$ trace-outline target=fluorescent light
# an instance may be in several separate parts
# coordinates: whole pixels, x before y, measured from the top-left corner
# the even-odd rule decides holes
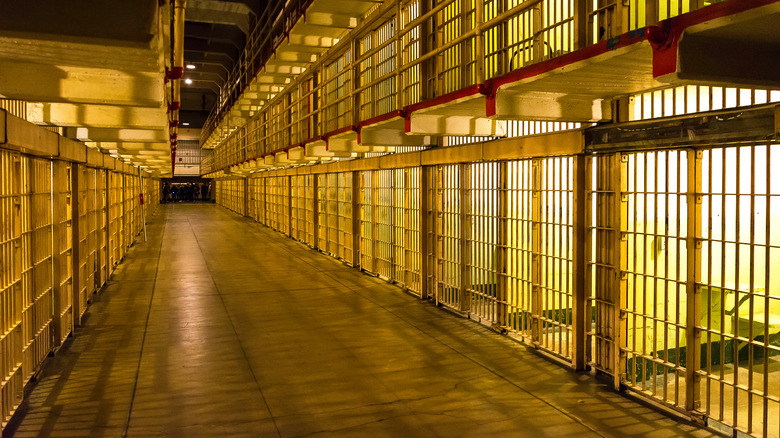
[[[197,67],[193,64],[187,64],[186,67],[188,69],[194,69]]]
[[[187,122],[183,122],[183,124],[182,122],[183,126],[187,126],[191,125]]]
[[[187,78],[184,82],[189,85],[190,83],[191,85],[193,81],[191,80],[193,79]]]

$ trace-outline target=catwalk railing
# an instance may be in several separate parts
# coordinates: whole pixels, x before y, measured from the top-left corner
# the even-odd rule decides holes
[[[93,295],[100,290],[141,230],[143,223],[154,211],[159,202],[159,182],[132,167],[10,115],[0,111],[0,174],[0,209],[2,216],[0,235],[0,306],[2,310],[0,317],[0,371],[2,375],[0,386],[0,422],[3,428],[22,400],[25,385],[39,370],[44,359],[61,345],[79,323]],[[145,206],[139,205],[143,190]]]
[[[780,297],[780,230],[780,175],[780,146],[772,137],[774,107],[718,114],[716,125],[697,125],[697,138],[652,141],[645,135],[636,142],[600,144],[584,133],[599,129],[596,139],[610,126],[444,148],[358,160],[264,172],[217,182],[217,202],[355,267],[396,284],[415,295],[505,333],[580,370],[589,368],[609,377],[616,389],[628,389],[712,426],[718,423],[757,436],[780,437]],[[669,121],[631,121],[622,131],[658,132]],[[703,122],[701,117],[674,118],[670,126]]]
[[[204,123],[204,131],[211,132],[218,124],[222,122],[242,93],[262,68],[266,61],[273,56],[276,50],[297,20],[302,17],[306,8],[312,0],[292,0],[285,2],[271,2],[257,19],[248,35],[244,46],[220,90],[217,102]]]
[[[603,42],[627,32],[655,24],[659,21],[704,7],[713,2],[697,0],[640,0],[593,2],[582,0],[440,0],[388,0],[375,8],[337,44],[277,93],[243,125],[236,128],[225,120],[213,159],[201,173],[207,173],[357,127],[363,123],[396,115],[424,102],[475,87],[481,87],[482,92],[489,92],[490,82],[516,70]],[[204,127],[200,144],[205,144],[223,120],[212,118]],[[292,17],[303,20],[305,14]]]

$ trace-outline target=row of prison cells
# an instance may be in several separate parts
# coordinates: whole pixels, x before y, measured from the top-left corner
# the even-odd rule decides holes
[[[200,147],[212,150],[201,163],[201,176],[215,179],[218,204],[447,310],[517,340],[573,369],[609,379],[615,389],[627,390],[707,424],[767,437],[780,437],[780,280],[780,180],[777,130],[764,131],[765,122],[777,120],[778,91],[734,88],[758,83],[748,67],[734,75],[720,69],[699,87],[662,61],[684,57],[675,40],[687,28],[757,9],[758,1],[672,0],[392,0],[366,5],[356,1],[346,30],[320,36],[304,14],[316,0],[288,1],[277,21],[283,31],[259,37],[263,59],[243,53],[220,90],[220,102],[201,129]],[[15,144],[2,134],[3,264],[2,410],[4,422],[20,401],[22,388],[47,354],[77,325],[92,292],[103,284],[159,200],[159,182],[136,169],[99,153],[55,139],[54,149],[42,144]],[[173,81],[167,81],[164,104],[171,118],[179,103]],[[316,40],[301,59],[285,51],[284,43]],[[178,114],[162,128],[175,153]],[[43,137],[37,134],[15,136],[21,141]]]
[[[517,339],[575,369],[608,377],[617,389],[627,389],[694,418],[763,436],[780,436],[780,272],[771,268],[780,266],[780,178],[771,172],[780,169],[780,155],[774,140],[697,144],[686,147],[657,147],[651,141],[625,148],[610,144],[585,148],[582,139],[590,129],[577,124],[513,123],[519,137],[506,139],[450,137],[439,147],[308,166],[220,175],[216,183],[216,203],[366,272],[393,283],[412,294]],[[699,87],[682,87],[637,95],[631,100],[633,120],[641,120],[668,115],[693,113],[717,100],[720,109],[780,100],[777,92]],[[691,95],[704,97],[685,108],[663,99]]]
[[[0,145],[0,192],[2,267],[0,271],[0,325],[2,332],[0,343],[2,382],[0,386],[0,417],[4,426],[21,402],[26,384],[39,370],[44,359],[55,351],[73,334],[93,297],[106,283],[125,255],[128,247],[140,236],[145,222],[154,212],[159,202],[160,190],[159,182],[137,168],[22,121],[0,110],[0,116],[6,116],[5,142]]]

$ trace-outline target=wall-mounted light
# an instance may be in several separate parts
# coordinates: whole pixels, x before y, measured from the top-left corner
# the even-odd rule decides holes
[[[182,125],[184,126],[188,126],[191,125],[187,122],[183,122]]]
[[[197,67],[193,64],[187,64],[186,67],[188,69],[194,69]]]
[[[193,79],[187,78],[184,82],[188,85],[192,84],[193,81],[191,80]]]

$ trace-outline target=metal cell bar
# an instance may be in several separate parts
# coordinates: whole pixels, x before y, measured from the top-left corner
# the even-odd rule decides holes
[[[590,188],[591,205],[590,210],[594,215],[594,221],[589,228],[590,244],[588,263],[589,277],[587,284],[589,288],[588,298],[591,311],[589,319],[593,321],[592,329],[588,331],[590,351],[590,364],[600,371],[612,375],[616,385],[620,385],[618,347],[620,342],[619,329],[620,294],[616,293],[620,270],[620,250],[615,248],[615,241],[620,241],[619,177],[615,177],[614,173],[619,171],[620,156],[616,155],[602,155],[590,158],[592,180]]]
[[[531,249],[532,209],[532,173],[531,160],[507,162],[508,185],[507,190],[507,228],[508,232],[507,241],[507,292],[508,322],[509,330],[517,333],[524,337],[531,338],[531,292],[532,288],[531,273],[532,247]]]
[[[363,264],[361,258],[362,238],[361,234],[362,222],[361,188],[362,182],[361,173],[354,170],[351,174],[352,185],[351,190],[351,227],[352,237],[351,246],[352,250],[350,256],[354,267],[362,267]]]
[[[460,214],[462,201],[459,188],[460,176],[460,167],[456,165],[441,165],[436,167],[435,187],[436,193],[436,238],[437,242],[436,257],[436,302],[456,309],[460,309],[461,271],[461,231],[462,223]]]
[[[532,253],[531,264],[531,316],[532,320],[531,327],[531,332],[532,344],[539,347],[541,343],[541,335],[543,330],[541,317],[542,309],[542,293],[541,289],[542,279],[542,262],[541,257],[543,240],[542,219],[542,213],[543,209],[541,195],[541,182],[542,178],[539,160],[532,160],[531,169],[531,186],[532,190],[531,199],[531,248]]]
[[[700,400],[701,392],[700,383],[701,379],[697,372],[701,367],[701,331],[695,329],[700,323],[701,305],[701,291],[698,285],[701,281],[701,273],[699,267],[702,261],[701,241],[697,241],[702,234],[701,224],[702,218],[701,192],[702,188],[702,151],[688,150],[687,155],[687,220],[686,243],[687,253],[686,282],[687,316],[686,344],[687,348],[685,382],[686,380],[685,409],[691,412],[701,407]]]
[[[537,285],[539,292],[540,337],[541,346],[551,352],[571,361],[572,355],[572,318],[573,280],[572,276],[573,180],[573,157],[536,159],[539,176],[538,184],[539,208],[538,236],[541,240],[538,244],[539,251],[536,256],[540,270]]]
[[[394,279],[394,254],[395,256],[393,219],[394,217],[393,174],[393,170],[380,170],[375,172],[374,201],[375,226],[374,231],[375,240],[374,253],[376,268],[376,272],[379,276],[389,280]]]
[[[467,223],[470,227],[468,268],[470,280],[468,289],[471,300],[470,313],[482,320],[492,325],[498,323],[497,306],[499,291],[497,262],[500,242],[498,235],[499,188],[500,184],[499,163],[469,163],[467,173],[469,179],[466,190],[467,194]]]
[[[360,268],[369,272],[375,273],[374,260],[374,242],[373,195],[373,187],[372,183],[373,171],[362,171],[359,177],[360,184],[355,186],[359,187],[360,219],[360,223],[361,229],[359,234],[360,242]]]
[[[496,326],[501,328],[502,331],[508,327],[508,278],[507,280],[508,268],[509,222],[509,214],[508,189],[509,185],[508,164],[505,160],[498,164],[498,178],[497,233],[496,272],[496,296],[497,304],[495,322]]]
[[[460,283],[458,301],[459,306],[458,310],[465,313],[471,310],[470,288],[472,287],[472,278],[469,266],[472,260],[471,248],[472,244],[471,239],[472,235],[471,222],[468,212],[470,201],[469,191],[470,167],[464,163],[458,166],[458,173],[457,188],[459,200],[459,205],[458,216],[460,224],[459,231],[459,252],[460,256],[459,265]]]
[[[422,296],[423,281],[422,268],[423,253],[422,246],[423,234],[420,227],[421,207],[420,167],[404,169],[404,210],[405,222],[404,237],[405,265],[403,281],[406,289]]]
[[[421,166],[418,175],[418,184],[420,197],[419,208],[419,227],[420,249],[420,295],[421,299],[429,299],[431,296],[430,278],[431,274],[431,260],[432,256],[431,251],[432,243],[431,234],[434,229],[432,222],[433,216],[432,214],[433,210],[431,203],[430,166]]]

